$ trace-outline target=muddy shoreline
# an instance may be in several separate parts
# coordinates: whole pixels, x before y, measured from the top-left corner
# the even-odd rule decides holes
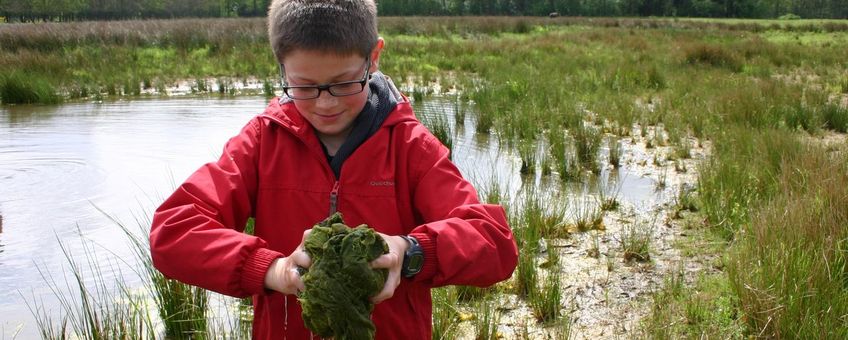
[[[700,272],[717,270],[710,267],[713,259],[708,255],[684,256],[675,244],[686,237],[692,224],[704,221],[693,221],[689,213],[679,211],[677,199],[681,190],[693,191],[697,183],[697,166],[709,156],[710,143],[691,139],[691,157],[674,161],[666,159],[674,151],[671,146],[650,146],[649,138],[635,135],[620,139],[623,147],[621,165],[630,171],[629,176],[649,178],[654,182],[656,199],[648,202],[632,203],[621,201],[617,209],[605,212],[603,219],[603,230],[573,231],[568,238],[547,240],[546,252],[557,251],[559,255],[563,292],[562,316],[571,318],[571,337],[578,339],[608,339],[638,336],[641,332],[640,322],[651,312],[653,293],[661,288],[668,276],[681,273],[687,283],[692,282]],[[535,339],[558,339],[556,325],[539,325],[527,303],[513,294],[503,294],[495,298],[501,315],[497,335],[507,339],[523,338],[528,335]],[[650,233],[650,258],[643,261],[631,259],[626,261],[621,242],[633,230]],[[473,339],[475,331],[468,321],[459,325],[459,338]],[[543,252],[537,256],[537,263],[543,263],[547,254]],[[540,281],[547,271],[539,269]],[[512,285],[512,280],[502,284]]]

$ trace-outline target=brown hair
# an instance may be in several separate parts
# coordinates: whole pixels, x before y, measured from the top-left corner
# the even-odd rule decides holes
[[[369,55],[377,41],[377,10],[374,0],[273,0],[268,10],[268,30],[271,46],[276,57],[280,60],[293,51],[299,49],[328,52],[344,56],[355,53],[365,57]]]

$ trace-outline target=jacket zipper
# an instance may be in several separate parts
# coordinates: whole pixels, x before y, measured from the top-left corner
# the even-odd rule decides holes
[[[336,180],[330,193],[330,210],[328,216],[334,214],[337,210],[337,205],[338,195],[340,183],[338,180]]]

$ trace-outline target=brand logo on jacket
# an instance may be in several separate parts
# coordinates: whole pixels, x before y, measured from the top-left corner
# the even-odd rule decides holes
[[[372,181],[368,183],[371,186],[394,186],[395,182],[393,181]]]

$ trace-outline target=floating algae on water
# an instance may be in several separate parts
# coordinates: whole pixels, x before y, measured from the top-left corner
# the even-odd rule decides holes
[[[312,265],[303,276],[305,290],[297,296],[303,310],[303,318],[307,327],[320,337],[333,337],[337,339],[374,339],[375,326],[369,318],[374,306],[369,298],[381,290],[386,280],[387,269],[371,269],[369,263],[389,250],[384,240],[372,229],[364,224],[352,229],[344,224],[340,213],[336,213],[314,227],[305,241],[305,250],[312,259]]]

